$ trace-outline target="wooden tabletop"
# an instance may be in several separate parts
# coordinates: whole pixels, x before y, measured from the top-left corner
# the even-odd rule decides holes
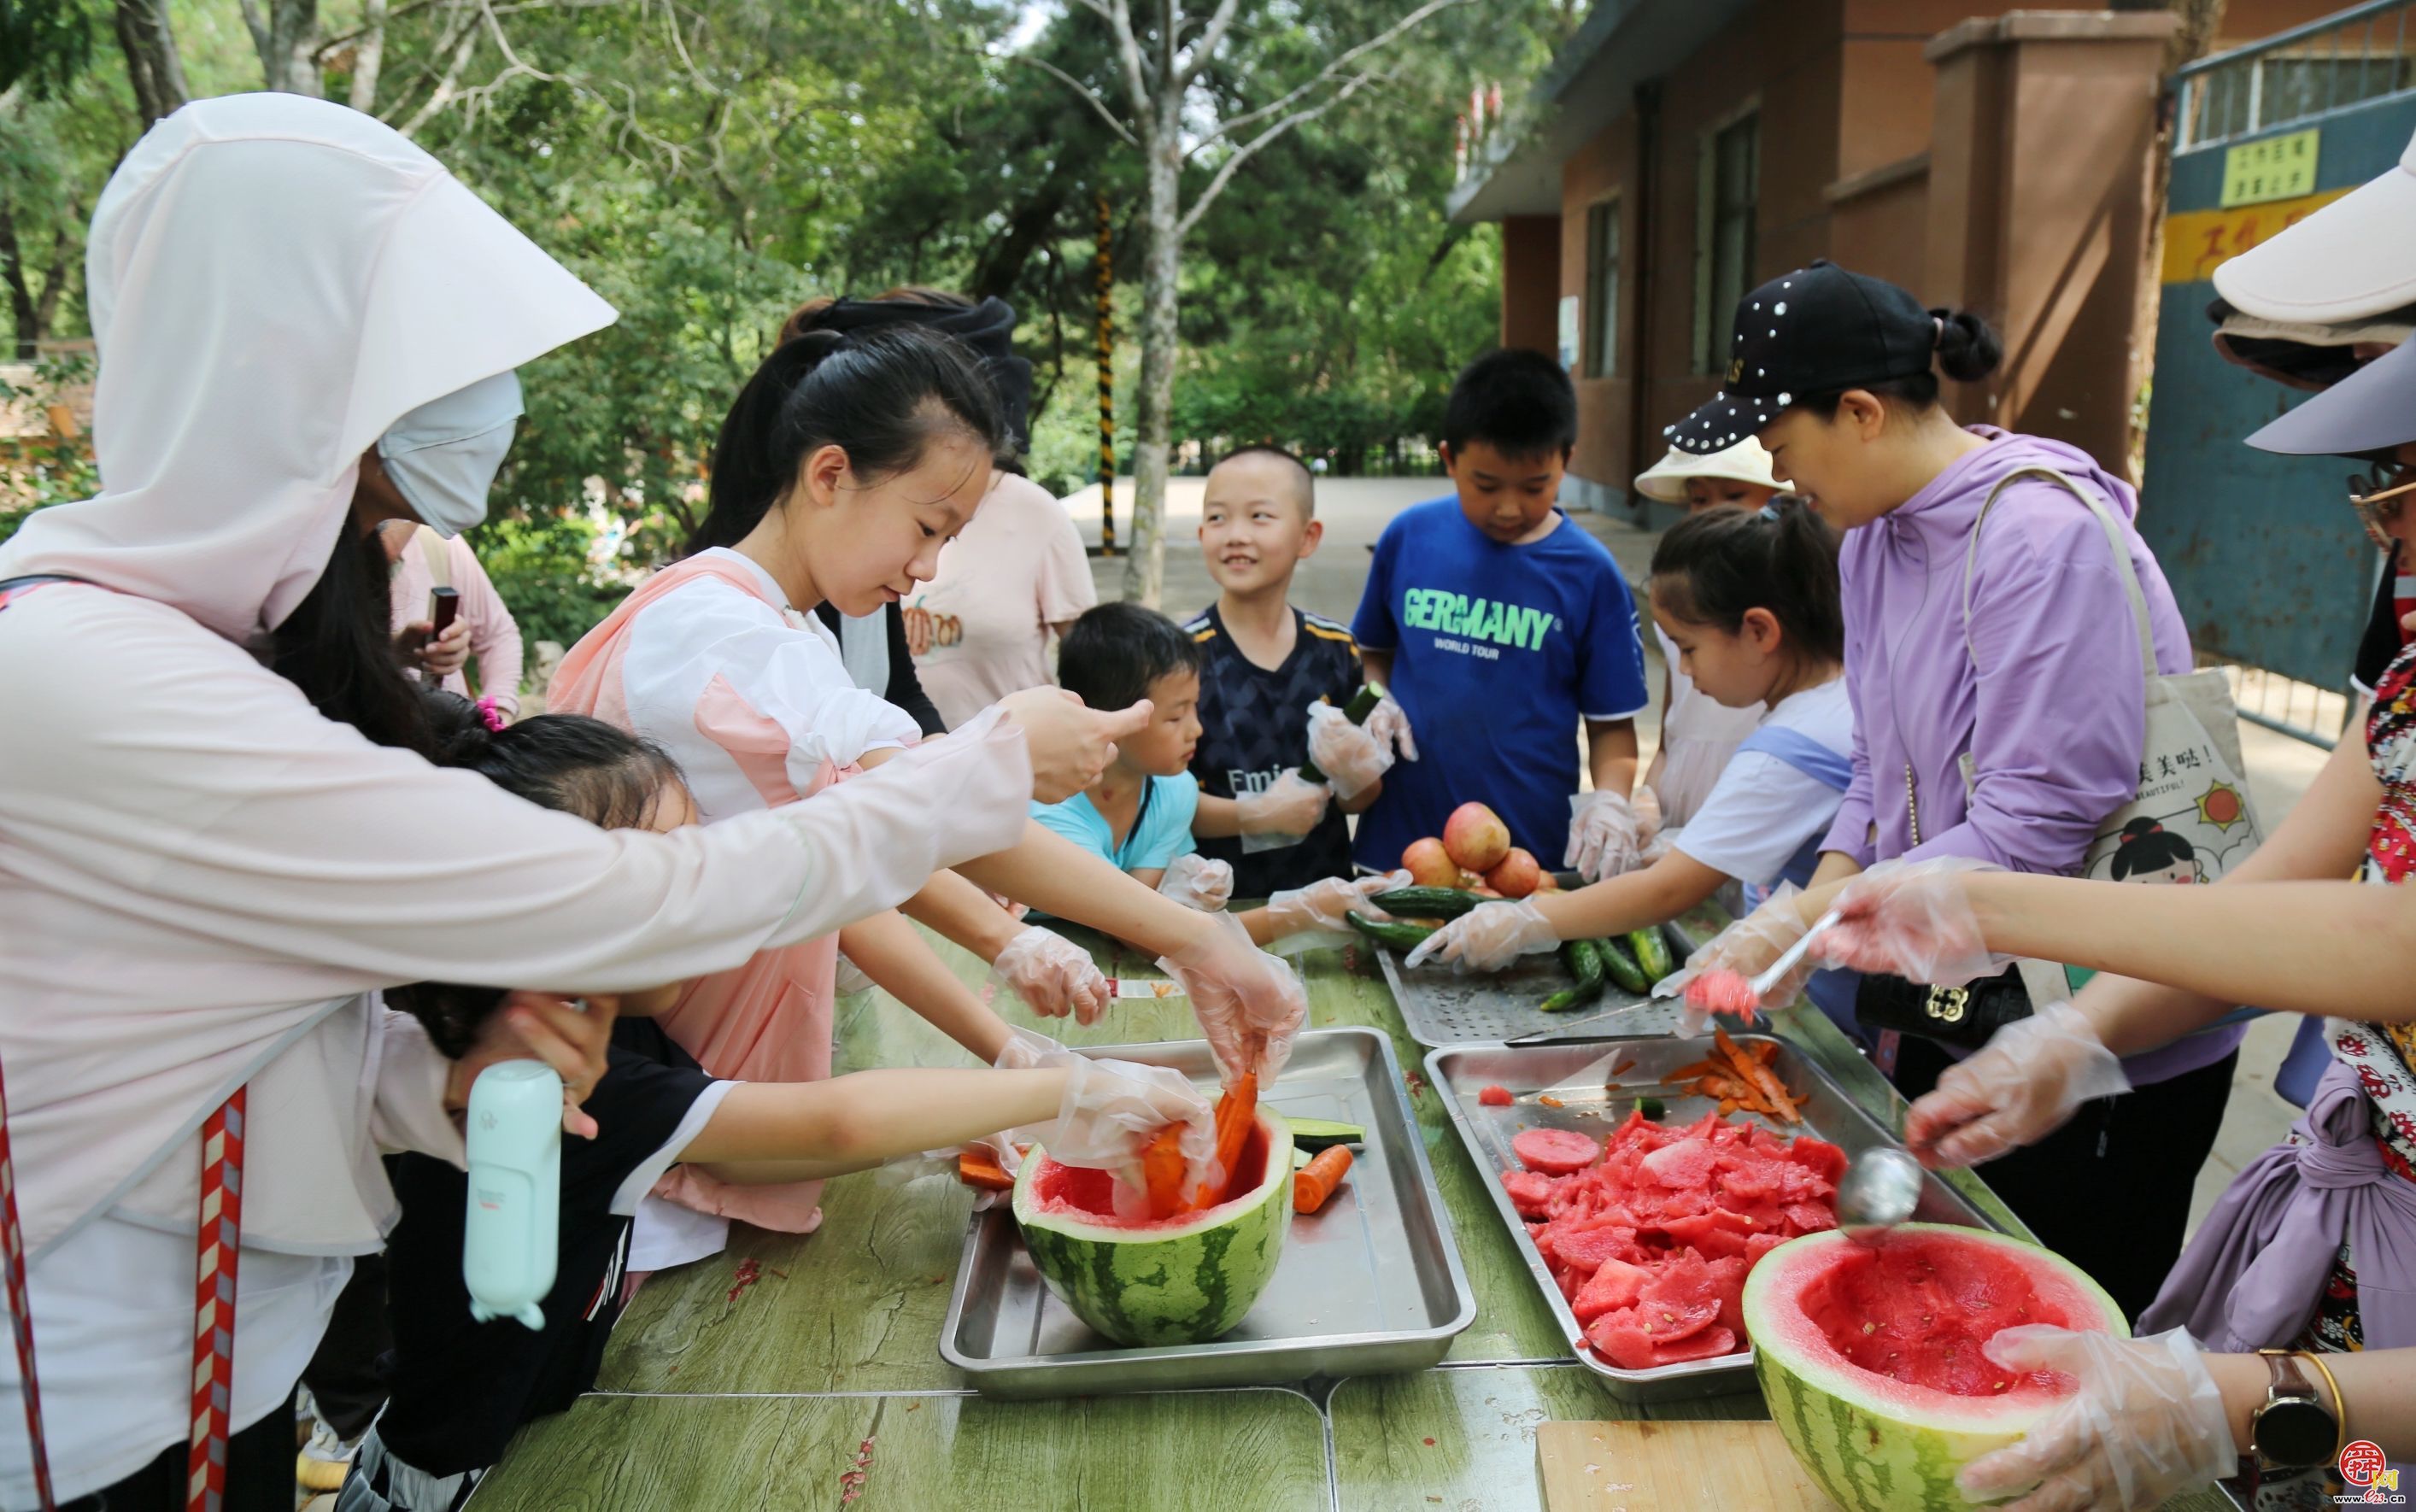
[[[971,1194],[951,1180],[892,1184],[870,1172],[828,1183],[820,1232],[802,1237],[733,1225],[728,1253],[650,1279],[619,1324],[594,1395],[522,1433],[476,1498],[478,1510],[839,1507],[876,1512],[1253,1508],[1253,1512],[1415,1512],[1427,1507],[1504,1512],[1539,1507],[1533,1431],[1544,1420],[1766,1416],[1756,1392],[1644,1409],[1614,1399],[1571,1356],[1435,1093],[1414,1079],[1411,1097],[1479,1308],[1442,1366],[1410,1376],[1023,1403],[979,1399],[938,1354],[938,1341],[969,1217]],[[1385,1030],[1413,1078],[1423,1062],[1371,961],[1339,947],[1301,957],[1313,1027],[1365,1025]],[[837,1067],[969,1064],[971,1058],[884,994],[868,991],[839,1003]],[[1003,994],[1003,1013],[1078,1046],[1198,1037],[1185,1000],[1122,1002],[1094,1029],[1037,1018]],[[1781,1014],[1779,1027],[1868,1106],[1899,1120],[1903,1107],[1884,1081],[1823,1017]],[[1120,946],[1072,930],[1091,945],[1110,976],[1155,976],[1154,966]],[[1993,1215],[2011,1217],[1976,1180],[1958,1174],[1958,1186]],[[943,944],[939,949],[969,982],[984,975],[974,958]],[[734,1273],[751,1259],[760,1278],[742,1289]]]

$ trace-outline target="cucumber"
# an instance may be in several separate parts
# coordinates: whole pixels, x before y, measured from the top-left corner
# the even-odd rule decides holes
[[[1362,686],[1343,707],[1344,717],[1354,726],[1361,726],[1386,695],[1386,690],[1382,685],[1371,682]],[[1303,779],[1312,783],[1325,782],[1329,779],[1309,760],[1305,759],[1297,769]]]
[[[1605,939],[1595,942],[1604,959],[1605,970],[1622,990],[1632,994],[1643,995],[1649,992],[1653,984],[1621,940]]]
[[[1560,947],[1561,958],[1575,978],[1574,986],[1552,994],[1538,1005],[1542,1012],[1561,1012],[1592,1003],[1603,993],[1606,966],[1603,951],[1595,942],[1581,939],[1565,942]]]
[[[1644,975],[1654,985],[1673,973],[1676,968],[1661,930],[1656,928],[1634,930],[1626,938]]]
[[[1336,1144],[1363,1144],[1367,1136],[1364,1126],[1334,1121],[1296,1117],[1284,1115],[1291,1127],[1296,1148],[1314,1153]]]
[[[1436,931],[1430,928],[1396,922],[1380,922],[1368,919],[1353,911],[1347,914],[1347,922],[1352,930],[1375,943],[1405,953],[1413,949]]]
[[[1313,1153],[1296,1143],[1291,1157],[1294,1171],[1305,1169],[1313,1159]]]
[[[1412,886],[1393,889],[1374,896],[1370,901],[1397,918],[1426,917],[1450,919],[1461,916],[1487,900],[1473,893],[1455,888]]]
[[[1638,1099],[1636,1105],[1636,1111],[1648,1121],[1658,1122],[1666,1116],[1666,1108],[1662,1100],[1656,1097],[1646,1096]]]

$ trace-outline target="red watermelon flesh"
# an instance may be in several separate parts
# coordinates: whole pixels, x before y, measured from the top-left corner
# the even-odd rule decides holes
[[[1531,1170],[1549,1175],[1568,1175],[1594,1163],[1602,1155],[1602,1147],[1587,1136],[1568,1130],[1546,1127],[1526,1129],[1513,1139],[1513,1152]]]
[[[1502,1085],[1491,1084],[1481,1089],[1478,1098],[1481,1105],[1491,1107],[1510,1107],[1515,1101],[1513,1095]]]
[[[1787,1239],[1834,1227],[1835,1182],[1846,1161],[1837,1147],[1808,1136],[1784,1139],[1759,1124],[1729,1123],[1711,1113],[1691,1126],[1674,1127],[1631,1116],[1602,1146],[1569,1131],[1530,1128],[1512,1142],[1529,1170],[1503,1172],[1504,1187],[1528,1223],[1531,1235],[1595,1352],[1623,1368],[1641,1369],[1734,1353],[1743,1338],[1742,1291],[1751,1265]],[[1966,1301],[1991,1282],[1948,1265],[1924,1278],[1939,1295]]]
[[[1986,1358],[1983,1344],[2002,1329],[2032,1323],[2074,1326],[2064,1308],[2040,1297],[2029,1274],[1983,1250],[1925,1235],[1905,1233],[1878,1247],[1852,1247],[1804,1298],[1805,1314],[1849,1362],[1891,1379],[1959,1396],[1985,1396],[2005,1391],[2008,1372]]]

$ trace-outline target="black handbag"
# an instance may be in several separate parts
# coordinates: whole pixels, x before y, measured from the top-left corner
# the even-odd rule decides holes
[[[1977,1051],[2006,1024],[2032,1015],[2034,1007],[2018,965],[1957,989],[1913,982],[1898,975],[1866,973],[1860,980],[1855,1002],[1856,1018],[1867,1032],[1891,1031],[1929,1039],[1959,1051]]]

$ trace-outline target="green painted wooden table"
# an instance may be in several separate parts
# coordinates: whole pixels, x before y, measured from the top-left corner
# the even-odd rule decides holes
[[[594,1395],[521,1434],[476,1500],[480,1512],[521,1508],[653,1509],[852,1506],[865,1512],[1042,1512],[1250,1507],[1256,1512],[1447,1507],[1499,1512],[1540,1506],[1533,1459],[1534,1427],[1549,1419],[1766,1416],[1758,1393],[1643,1408],[1614,1399],[1571,1357],[1437,1096],[1417,1073],[1426,1051],[1410,1039],[1384,984],[1354,947],[1302,956],[1313,1027],[1368,1025],[1387,1032],[1411,1080],[1412,1104],[1479,1308],[1442,1367],[1410,1376],[1028,1403],[981,1399],[938,1354],[938,1341],[970,1214],[971,1194],[944,1178],[896,1185],[869,1172],[827,1184],[822,1230],[804,1237],[734,1226],[729,1253],[651,1279],[621,1321]],[[963,1052],[885,995],[864,992],[839,1004],[837,1068],[968,1063]],[[1197,1038],[1185,1001],[1127,1000],[1093,1029],[1035,1018],[1009,997],[1002,1011],[1076,1045]],[[1883,1080],[1822,1017],[1783,1014],[1778,1026],[1868,1106],[1900,1118],[1902,1107]],[[1083,935],[1111,976],[1155,977],[1154,965],[1112,943]],[[940,948],[969,982],[982,978],[979,962],[944,944]],[[1993,1214],[2012,1221],[1984,1187],[1963,1174],[1962,1188]],[[762,1267],[756,1283],[738,1289],[732,1273],[749,1258]]]

